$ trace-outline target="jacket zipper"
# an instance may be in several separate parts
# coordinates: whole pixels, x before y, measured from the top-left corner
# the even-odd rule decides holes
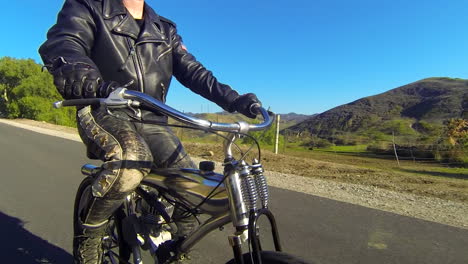
[[[172,51],[172,47],[170,47],[170,48],[162,53],[158,56],[157,61],[159,61],[163,56]]]
[[[127,36],[127,42],[130,50],[130,54],[132,57],[135,67],[139,84],[140,84],[140,91],[143,92],[144,92],[144,84],[141,66],[141,62],[136,49],[137,44],[136,42],[133,46],[131,43],[129,38]]]
[[[137,73],[137,77],[140,84],[141,89],[141,92],[144,92],[144,83],[141,65],[142,65],[140,56],[139,55],[136,48],[138,44],[150,43],[155,41],[144,41],[136,42],[132,45],[129,38],[127,38],[127,42],[130,50],[130,56],[132,56],[135,66]],[[172,51],[172,48],[169,48],[168,50],[159,55],[157,60],[159,61],[160,58],[171,51]]]

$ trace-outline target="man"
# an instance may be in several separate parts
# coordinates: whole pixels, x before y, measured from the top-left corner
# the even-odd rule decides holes
[[[66,0],[55,25],[49,30],[46,42],[40,47],[39,51],[45,64],[54,77],[54,83],[64,99],[99,97],[106,97],[113,89],[121,84],[128,84],[128,89],[141,91],[161,101],[165,101],[172,76],[196,93],[216,103],[225,110],[232,112],[237,111],[254,119],[256,114],[250,112],[250,105],[259,102],[254,94],[240,95],[228,86],[221,83],[188,52],[176,30],[176,25],[169,20],[156,14],[143,0]],[[178,138],[165,126],[149,125],[125,121],[108,114],[105,110],[86,107],[79,110],[77,114],[78,130],[82,139],[87,146],[89,155],[99,158],[104,161],[103,169],[97,180],[81,199],[79,209],[79,223],[75,226],[74,243],[74,257],[76,263],[100,263],[102,255],[101,241],[108,219],[128,194],[134,190],[152,166],[167,167],[191,167],[195,166],[184,150]],[[186,235],[193,226],[193,222],[185,220],[176,221],[178,228],[177,235]],[[148,120],[167,121],[167,118],[142,111],[142,118]],[[130,118],[131,113],[124,110],[113,112],[118,116]],[[176,216],[182,212],[176,210]]]

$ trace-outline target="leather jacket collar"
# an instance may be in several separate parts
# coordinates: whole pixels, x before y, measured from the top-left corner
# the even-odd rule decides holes
[[[97,0],[103,2],[103,17],[106,19],[111,19],[116,16],[123,15],[123,19],[111,29],[113,32],[131,37],[138,42],[167,42],[167,37],[163,35],[166,33],[162,31],[163,27],[159,17],[145,2],[144,14],[145,24],[141,30],[137,24],[126,9],[121,0]]]
[[[98,1],[102,1],[103,3],[103,17],[106,19],[110,19],[118,15],[126,15],[127,11],[124,5],[123,4],[122,0],[96,0]]]

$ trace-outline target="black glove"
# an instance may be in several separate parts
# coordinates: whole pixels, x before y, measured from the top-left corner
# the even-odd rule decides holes
[[[256,104],[261,107],[261,103],[258,99],[255,94],[251,93],[246,93],[248,94],[241,95],[232,102],[230,107],[230,111],[232,112],[236,111],[250,118],[256,118],[256,117],[258,113],[254,112],[252,107]]]
[[[101,85],[99,87],[97,93],[97,97],[100,98],[104,98],[108,97],[110,93],[114,91],[116,88],[121,87],[120,84],[114,81],[109,81],[111,82],[105,82]]]
[[[89,98],[95,98],[97,90],[101,83],[101,76],[98,70],[90,65],[83,63],[68,63],[63,58],[59,58],[54,61],[50,71],[54,78],[54,83],[58,91],[64,99]]]

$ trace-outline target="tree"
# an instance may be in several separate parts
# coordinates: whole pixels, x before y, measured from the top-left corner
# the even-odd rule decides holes
[[[468,120],[466,119],[451,119],[447,122],[446,129],[446,134],[448,138],[449,143],[453,146],[468,147]]]
[[[262,131],[253,132],[249,132],[249,135],[257,139],[259,143],[267,145],[274,145],[275,143],[276,129],[276,125],[272,125],[271,127],[266,130]],[[249,137],[245,137],[241,142],[245,144],[249,144],[253,143],[253,139]],[[279,145],[284,144],[284,136],[280,135],[279,140]]]
[[[19,85],[21,81],[27,78],[41,73],[41,69],[40,65],[36,64],[32,59],[20,60],[9,57],[4,57],[0,59],[0,90],[1,98],[8,103],[11,99],[12,90]]]
[[[453,163],[460,163],[467,167],[468,163],[468,119],[452,119],[448,120],[445,124],[444,136],[440,139],[437,145],[437,149],[435,150],[434,154],[437,159],[447,161]]]
[[[8,57],[4,57],[0,59],[0,116],[11,118],[25,118],[49,122],[62,125],[75,126],[75,110],[71,108],[57,110],[52,108],[52,103],[61,99],[53,83],[52,76],[46,71],[42,71],[42,67],[31,59],[16,59]]]

